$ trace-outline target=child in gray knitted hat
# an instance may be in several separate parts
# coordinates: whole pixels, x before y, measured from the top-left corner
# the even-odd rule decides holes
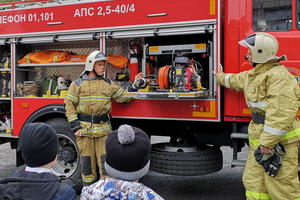
[[[106,141],[106,158],[104,166],[107,173],[110,177],[103,177],[97,182],[89,186],[83,188],[81,196],[81,200],[100,200],[104,199],[109,200],[133,200],[137,199],[146,200],[164,200],[160,196],[151,189],[138,182],[139,179],[147,174],[150,166],[150,153],[151,149],[150,140],[147,134],[140,129],[129,125],[122,125],[110,135],[109,135]]]

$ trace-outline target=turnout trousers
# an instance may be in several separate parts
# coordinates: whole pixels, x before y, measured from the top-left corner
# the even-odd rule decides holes
[[[89,185],[98,180],[98,173],[100,177],[102,177],[105,171],[103,166],[105,153],[106,153],[105,148],[105,142],[107,137],[106,135],[104,136],[97,137],[77,136],[76,139],[80,154],[81,170],[82,178],[84,186]]]
[[[283,158],[282,165],[278,172],[277,176],[273,177],[267,175],[262,166],[258,164],[254,157],[254,152],[258,146],[252,144],[249,141],[250,145],[249,152],[247,161],[243,176],[243,183],[245,187],[247,200],[300,200],[300,188],[298,174],[298,142],[294,142],[289,144],[285,144],[284,146],[286,153]]]

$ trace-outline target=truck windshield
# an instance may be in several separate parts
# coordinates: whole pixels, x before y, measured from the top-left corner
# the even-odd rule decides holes
[[[253,30],[258,31],[287,31],[291,29],[292,25],[292,0],[253,0]],[[298,16],[299,14],[299,8],[298,10]],[[298,0],[299,3],[300,0]]]

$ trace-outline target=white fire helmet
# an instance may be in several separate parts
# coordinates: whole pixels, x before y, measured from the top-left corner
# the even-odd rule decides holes
[[[258,32],[258,33],[253,34],[240,41],[239,42],[240,45],[250,49],[252,56],[252,62],[257,63],[264,63],[270,60],[278,58],[276,56],[279,46],[277,39],[273,36],[267,33]]]
[[[90,71],[88,72],[93,71],[94,65],[97,61],[104,61],[106,63],[108,59],[102,52],[98,51],[94,51],[88,55],[87,59],[86,59],[84,72],[88,71]]]

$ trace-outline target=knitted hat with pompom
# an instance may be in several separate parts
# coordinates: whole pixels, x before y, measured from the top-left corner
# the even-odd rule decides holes
[[[132,126],[126,125],[121,125],[117,130],[113,131],[113,133],[109,135],[106,141],[106,158],[104,166],[106,171],[108,175],[114,178],[125,180],[135,180],[140,178],[147,174],[149,169],[150,163],[150,153],[151,149],[150,140],[148,136],[145,132],[138,128]]]

